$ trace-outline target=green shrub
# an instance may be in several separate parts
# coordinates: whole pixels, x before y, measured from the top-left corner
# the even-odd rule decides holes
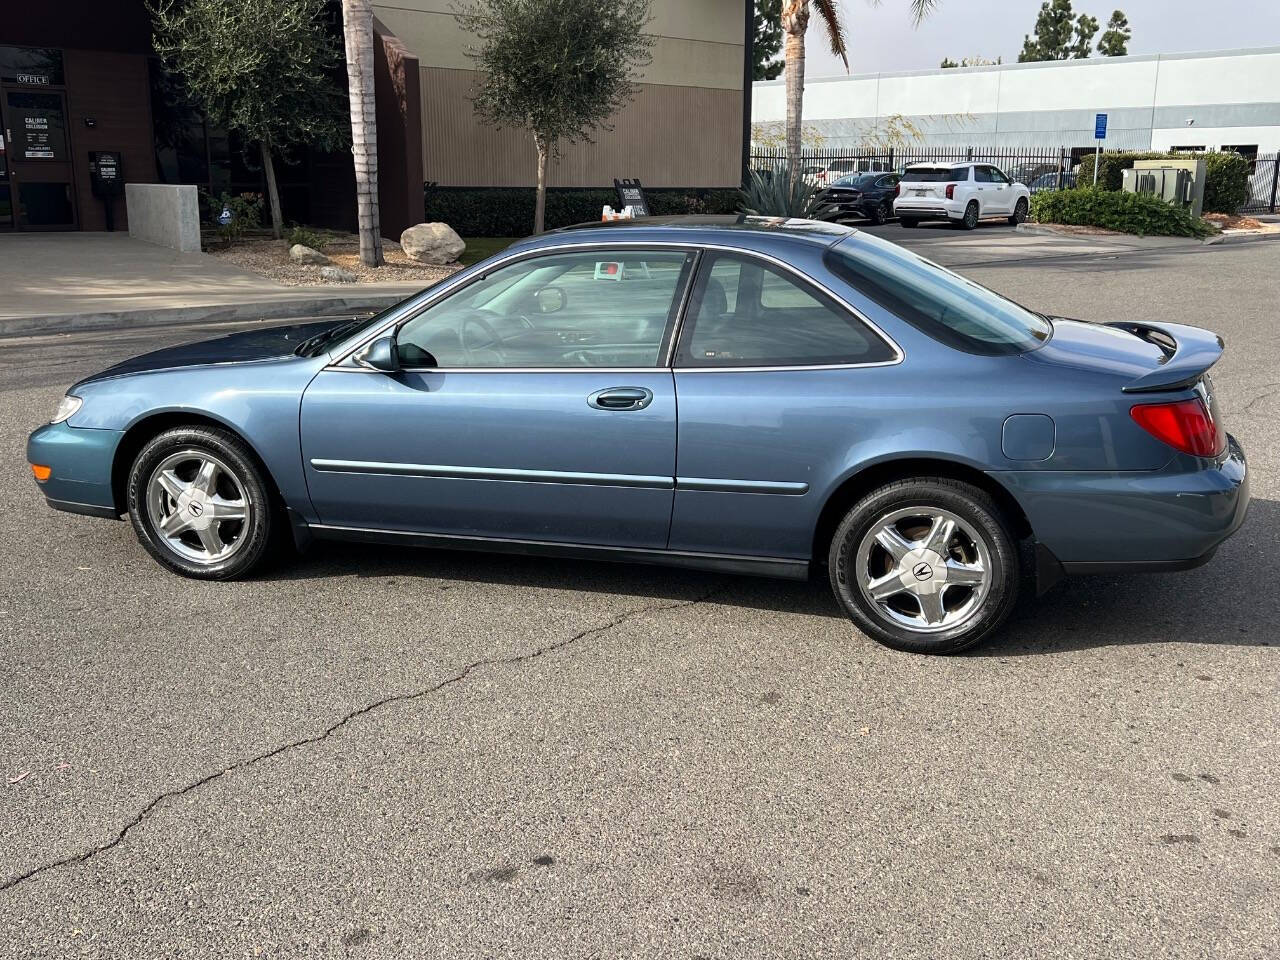
[[[1234,214],[1250,197],[1250,165],[1248,159],[1233,151],[1206,153],[1206,181],[1203,211]]]
[[[535,192],[534,188],[436,188],[425,196],[424,215],[428,222],[439,221],[447,223],[462,236],[479,237],[493,236],[522,237],[530,233],[534,219]],[[729,189],[696,189],[690,190],[646,189],[646,197],[651,215],[700,214],[736,214],[738,207],[738,191]],[[618,197],[611,189],[548,189],[547,194],[545,224],[547,229],[600,220],[603,205],[618,207]]]
[[[1234,151],[1202,153],[1140,152],[1119,152],[1103,153],[1098,170],[1098,188],[1120,192],[1123,184],[1123,170],[1130,168],[1139,160],[1187,159],[1203,158],[1206,162],[1206,181],[1203,210],[1208,212],[1234,213],[1249,197],[1249,162]],[[1076,182],[1078,188],[1092,188],[1095,155],[1090,154],[1082,158]]]
[[[247,192],[235,195],[225,193],[215,196],[202,187],[199,191],[200,206],[204,211],[205,222],[215,229],[218,236],[227,246],[242,239],[245,232],[261,226],[264,207],[264,199],[261,193]],[[219,218],[224,210],[229,211],[231,217],[228,223],[222,224]]]
[[[322,249],[328,242],[328,236],[322,232],[303,226],[292,226],[287,232],[287,240],[290,246],[301,245],[318,250]]]
[[[1034,194],[1031,199],[1030,215],[1035,222],[1091,226],[1139,235],[1204,237],[1216,232],[1212,226],[1155,196],[1143,194],[1110,191],[1099,188],[1086,187],[1071,190],[1045,191]]]

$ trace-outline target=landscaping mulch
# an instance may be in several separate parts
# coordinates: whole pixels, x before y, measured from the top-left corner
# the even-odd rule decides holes
[[[437,281],[461,269],[460,263],[439,266],[419,263],[408,258],[396,242],[384,239],[384,266],[377,268],[366,267],[360,262],[358,238],[354,235],[337,235],[320,248],[333,265],[349,271],[357,277],[357,283],[418,282],[424,286]],[[207,252],[220,260],[286,285],[322,285],[345,286],[349,284],[323,279],[320,274],[323,265],[299,264],[288,256],[289,244],[287,240],[261,239],[246,239],[229,247],[207,246]]]

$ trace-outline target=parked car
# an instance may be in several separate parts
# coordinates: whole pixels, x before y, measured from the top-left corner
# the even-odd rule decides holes
[[[965,162],[961,163],[917,163],[907,167],[893,208],[903,227],[911,228],[924,219],[946,219],[965,229],[974,229],[982,218],[1006,217],[1011,224],[1021,223],[1027,218],[1030,191],[1024,184],[1014,182],[996,167],[986,163]]]
[[[843,159],[831,161],[826,168],[826,179],[828,183],[833,183],[840,178],[857,173],[873,173],[892,172],[892,167],[887,162],[870,158],[856,158],[852,159]]]
[[[133,358],[73,385],[50,422],[30,435],[26,453],[40,490],[57,510],[113,518],[127,512],[141,544],[170,571],[223,581],[258,571],[281,535],[301,547],[314,538],[621,560],[802,579],[823,568],[843,609],[863,631],[892,647],[949,653],[983,640],[1005,622],[1025,585],[1042,592],[1063,574],[1185,569],[1205,562],[1244,519],[1249,496],[1244,454],[1224,428],[1207,371],[1223,350],[1216,335],[1177,323],[1093,323],[1041,316],[876,236],[835,224],[767,218],[708,217],[614,221],[531,237],[371,318],[254,330]]]
[[[826,167],[820,164],[807,164],[802,167],[802,176],[813,185],[821,187],[826,184],[827,174]]]
[[[892,201],[896,194],[901,176],[895,173],[868,173],[844,176],[834,182],[819,194],[819,198],[827,205],[823,214],[823,219],[836,221],[856,217],[868,219],[879,225],[893,217]]]
[[[1059,188],[1059,174],[1055,171],[1050,173],[1043,174],[1028,184],[1032,193],[1044,190],[1053,190]],[[1061,176],[1061,189],[1075,188],[1077,176],[1074,171],[1064,171]]]
[[[1047,173],[1054,172],[1058,169],[1057,163],[1043,162],[1022,162],[1007,171],[1008,176],[1012,181],[1030,185],[1033,181]]]

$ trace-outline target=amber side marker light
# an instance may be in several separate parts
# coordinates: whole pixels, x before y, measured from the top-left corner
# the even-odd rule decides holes
[[[51,467],[43,465],[31,464],[31,469],[36,480],[42,483],[48,480],[51,475]]]

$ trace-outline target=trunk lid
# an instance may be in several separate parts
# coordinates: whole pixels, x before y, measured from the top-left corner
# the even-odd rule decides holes
[[[1150,324],[1133,322],[1093,323],[1053,317],[1054,332],[1049,342],[1026,356],[1031,361],[1112,374],[1124,381],[1121,389],[1127,393],[1175,390],[1195,386],[1222,354],[1223,342],[1217,335],[1203,329],[1175,323]]]

